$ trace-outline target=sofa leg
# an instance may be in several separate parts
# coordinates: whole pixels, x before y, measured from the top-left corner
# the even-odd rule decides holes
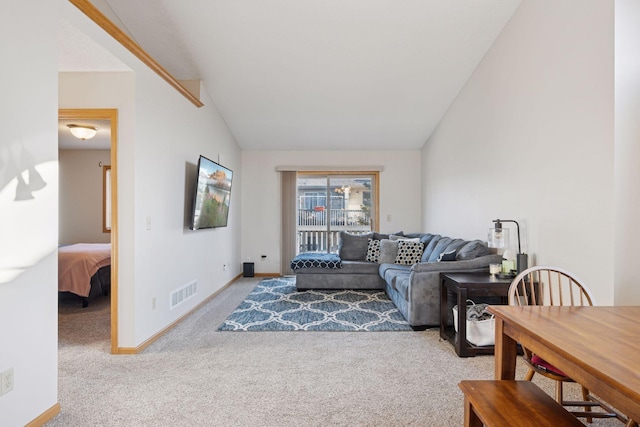
[[[427,325],[413,326],[413,325],[411,326],[414,331],[423,331],[427,329],[428,327]]]

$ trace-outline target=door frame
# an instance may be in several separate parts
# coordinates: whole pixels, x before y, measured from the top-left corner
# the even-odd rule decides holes
[[[114,354],[118,353],[118,253],[118,229],[117,188],[117,145],[118,113],[118,109],[59,109],[58,114],[58,119],[95,120],[110,120],[111,142],[110,156],[111,168],[111,192],[110,196],[111,202],[111,286],[110,291],[111,311],[110,315],[111,321],[110,333],[111,337],[111,353]]]
[[[370,232],[379,231],[379,216],[380,209],[379,205],[380,201],[379,193],[380,183],[380,175],[379,171],[371,170],[349,170],[347,168],[344,170],[335,171],[329,170],[324,171],[320,170],[309,171],[302,169],[297,171],[295,193],[296,200],[298,194],[298,182],[301,176],[307,176],[327,179],[326,196],[327,207],[331,210],[330,193],[329,187],[332,178],[347,177],[370,176],[374,184],[371,190],[372,210],[370,214]],[[296,223],[296,229],[295,234],[298,233],[298,207],[297,199],[295,203],[296,209],[296,215],[294,216]],[[330,236],[330,218],[327,216],[327,235]],[[329,251],[331,244],[329,237],[327,238],[327,250]],[[298,249],[296,248],[296,254]]]

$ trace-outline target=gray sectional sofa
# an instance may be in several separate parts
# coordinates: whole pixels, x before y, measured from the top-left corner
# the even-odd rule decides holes
[[[307,267],[296,269],[296,285],[299,290],[308,289],[384,289],[412,327],[418,329],[439,324],[440,298],[440,272],[476,272],[488,271],[489,264],[503,261],[501,255],[492,254],[486,244],[479,240],[470,241],[426,233],[401,234],[390,235],[375,233],[369,233],[357,235],[341,232],[338,254],[342,262],[342,268]],[[421,254],[412,253],[408,255],[419,258],[408,259],[398,255],[398,251],[406,253],[408,246],[412,252],[417,246],[422,248]]]

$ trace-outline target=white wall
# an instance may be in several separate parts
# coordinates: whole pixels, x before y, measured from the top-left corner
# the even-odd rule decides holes
[[[183,98],[173,90],[167,95],[165,82],[155,79],[136,80],[136,151],[135,186],[136,294],[136,336],[145,339],[157,331],[159,325],[176,319],[229,282],[241,272],[240,251],[240,221],[242,184],[240,150],[210,98],[202,97],[205,106],[198,110],[183,99],[181,105],[172,95]],[[228,227],[193,231],[189,230],[187,217],[191,210],[191,193],[196,177],[196,164],[200,153],[219,162],[234,171]],[[169,312],[169,293],[194,280],[198,283],[198,297]],[[151,308],[152,298],[156,298],[158,309],[154,312]],[[145,229],[148,217],[152,217],[152,230]],[[223,264],[231,266],[224,272]]]
[[[242,173],[243,181],[242,204],[242,260],[255,262],[255,273],[280,273],[281,229],[280,210],[281,202],[279,173],[275,171],[277,166],[325,166],[332,167],[383,166],[384,170],[380,174],[380,232],[394,232],[399,231],[412,232],[421,231],[420,202],[420,153],[415,151],[354,152],[302,151],[243,151],[242,156]],[[267,255],[266,259],[262,260],[261,255]],[[390,214],[391,221],[386,220]]]
[[[486,240],[486,233],[495,218],[518,220],[522,225],[523,250],[531,255],[530,263],[560,265],[582,278],[592,290],[598,304],[613,304],[614,241],[613,237],[614,145],[613,3],[596,0],[524,0],[457,98],[433,135],[423,149],[423,220],[426,229]]]
[[[616,0],[615,5],[615,138],[616,145],[615,158],[616,199],[615,206],[616,217],[615,276],[615,303],[621,305],[640,305],[640,292],[638,286],[640,275],[636,266],[638,252],[637,243],[640,239],[640,191],[637,186],[640,181],[640,169],[638,165],[640,161],[640,3],[636,0]]]
[[[79,243],[110,243],[110,233],[103,232],[103,167],[98,164],[110,165],[110,150],[60,150],[59,155],[59,204],[59,244],[64,245]]]
[[[14,390],[0,397],[0,424],[8,426],[24,425],[57,404],[57,272],[58,200],[57,99],[56,91],[57,63],[56,51],[57,3],[44,0],[24,0],[3,8],[0,18],[0,55],[5,59],[0,78],[0,209],[0,373],[12,367],[14,371]],[[18,177],[24,180],[25,186],[18,189]],[[46,185],[38,185],[38,174]]]
[[[60,108],[118,108],[119,131],[117,152],[119,269],[118,282],[119,289],[118,312],[120,347],[136,347],[185,314],[240,273],[240,222],[242,179],[234,179],[229,226],[221,229],[192,231],[186,228],[192,186],[195,179],[195,165],[200,154],[216,159],[240,176],[240,150],[211,99],[203,97],[204,107],[197,108],[102,31],[66,1],[62,8],[65,19],[111,52],[131,69],[132,73],[66,73],[61,77]],[[198,295],[173,310],[169,310],[169,296],[172,291],[194,281],[198,283]],[[232,267],[226,271],[221,267],[226,263]],[[151,227],[146,229],[149,218]]]

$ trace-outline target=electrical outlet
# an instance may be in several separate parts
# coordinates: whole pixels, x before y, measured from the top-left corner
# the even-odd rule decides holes
[[[153,297],[152,300],[152,310],[155,310],[156,308],[156,297]]]
[[[3,395],[13,390],[14,386],[14,373],[13,368],[9,368],[0,374],[0,395]]]

